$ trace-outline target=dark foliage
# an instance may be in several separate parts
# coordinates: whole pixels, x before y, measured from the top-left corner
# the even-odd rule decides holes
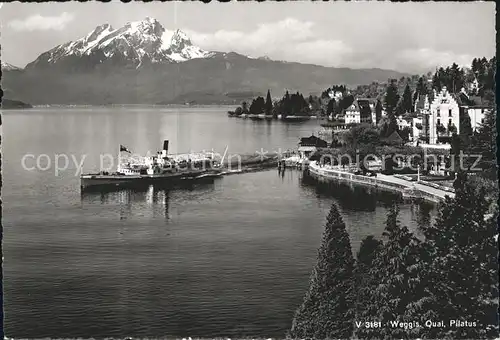
[[[348,233],[337,207],[334,202],[330,210],[325,228],[321,245],[319,249],[317,263],[311,276],[310,286],[303,303],[298,309],[294,318],[290,335],[295,338],[315,338],[319,339],[332,338],[345,339],[351,337],[353,331],[354,317],[355,291],[354,262]]]
[[[272,114],[273,106],[271,97],[270,92],[270,90],[268,90],[267,93],[265,105],[265,113],[266,115],[270,115]]]

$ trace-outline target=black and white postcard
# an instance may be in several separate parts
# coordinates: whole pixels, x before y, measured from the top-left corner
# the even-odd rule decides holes
[[[75,2],[15,3],[0,4],[1,86],[1,203],[3,287],[3,334],[6,339],[262,339],[498,339],[498,195],[495,2],[251,2]]]

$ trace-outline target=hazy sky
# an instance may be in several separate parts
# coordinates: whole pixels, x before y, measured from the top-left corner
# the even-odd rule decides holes
[[[80,3],[76,2],[50,3],[5,3],[0,10],[2,60],[17,66],[23,66],[37,57],[41,53],[59,44],[85,36],[97,26],[109,22],[115,29],[131,21],[141,20],[148,16],[155,18],[168,30],[182,29],[189,35],[194,43],[205,49],[226,52],[233,51],[252,56],[267,56],[273,59],[340,67],[377,67],[409,72],[419,72],[455,62],[467,66],[475,56],[492,57],[495,53],[495,2],[435,3],[335,2],[289,2],[285,3],[267,2],[211,3],[207,5],[199,2],[165,3]]]

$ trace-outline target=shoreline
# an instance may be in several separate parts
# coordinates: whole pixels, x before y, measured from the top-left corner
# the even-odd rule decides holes
[[[336,170],[336,169],[321,167],[314,161],[309,164],[308,169],[309,174],[315,177],[330,180],[338,180],[387,190],[400,192],[404,198],[406,193],[418,193],[418,197],[415,197],[435,203],[441,203],[447,195],[452,198],[454,197],[454,193],[446,192],[442,190],[430,187],[416,182],[408,181],[391,176],[379,174],[375,177],[371,177],[353,174],[348,172]]]

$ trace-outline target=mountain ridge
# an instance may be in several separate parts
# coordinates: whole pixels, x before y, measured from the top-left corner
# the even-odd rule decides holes
[[[145,64],[158,63],[180,62],[197,58],[207,58],[213,56],[214,52],[205,51],[192,43],[185,33],[178,29],[171,36],[159,22],[153,18],[147,17],[141,21],[129,22],[119,28],[115,29],[109,24],[103,24],[98,26],[84,37],[58,45],[42,54],[32,62],[27,64],[25,69],[44,68],[62,65],[66,66],[77,63],[79,59],[84,61],[85,65],[84,69],[94,68],[107,62],[117,66],[134,66],[138,68]],[[77,66],[68,69],[78,70],[83,68]]]
[[[1,61],[1,67],[2,71],[15,71],[22,70],[22,68],[16,66],[9,63],[8,63]]]
[[[167,32],[156,19],[147,18],[141,21],[128,23],[117,29],[108,24],[100,25],[83,37],[57,46],[41,54],[22,70],[3,72],[2,86],[6,95],[35,105],[56,104],[150,104],[180,102],[220,101],[225,102],[235,99],[226,97],[225,93],[265,93],[269,88],[276,96],[281,96],[286,90],[304,93],[319,93],[334,84],[354,86],[408,75],[393,70],[336,68],[317,65],[272,60],[267,57],[253,58],[234,52],[205,51],[194,45],[187,35],[181,30]]]

